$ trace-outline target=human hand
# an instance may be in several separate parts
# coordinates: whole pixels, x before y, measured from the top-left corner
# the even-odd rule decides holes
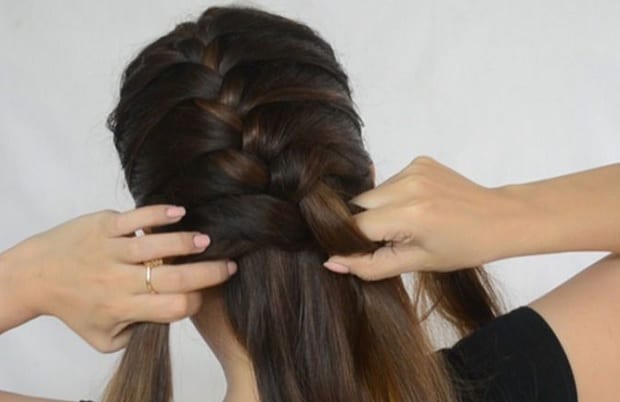
[[[367,210],[353,216],[357,225],[371,240],[388,242],[387,246],[381,248],[370,254],[341,255],[331,256],[324,265],[329,269],[341,273],[349,272],[367,280],[376,280],[414,271],[452,271],[481,265],[494,260],[503,241],[509,241],[505,235],[513,226],[521,206],[499,188],[487,188],[475,183],[428,156],[421,156],[413,160],[407,167],[377,187],[361,194],[349,201]]]
[[[146,287],[144,261],[178,255],[187,255],[204,251],[208,245],[209,236],[192,232],[164,233],[133,237],[136,230],[178,222],[185,213],[184,208],[162,205],[137,208],[123,213],[107,210],[82,216],[27,239],[6,252],[0,260],[4,280],[0,280],[1,292],[14,303],[18,303],[23,314],[15,325],[43,314],[56,316],[100,352],[112,352],[123,348],[128,341],[133,323],[144,321],[167,323],[195,314],[199,310],[201,302],[201,289],[224,282],[236,269],[235,262],[211,261],[174,265],[163,264],[152,269],[151,283],[158,294],[151,294]]]

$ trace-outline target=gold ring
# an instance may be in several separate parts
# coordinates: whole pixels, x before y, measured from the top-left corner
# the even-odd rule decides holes
[[[143,262],[146,268],[146,276],[145,280],[147,291],[152,294],[156,294],[158,293],[154,288],[151,281],[152,277],[152,268],[163,264],[163,259],[159,258],[160,259],[156,259]]]

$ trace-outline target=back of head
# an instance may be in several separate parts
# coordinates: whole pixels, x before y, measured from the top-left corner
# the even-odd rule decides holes
[[[213,242],[202,254],[176,258],[177,262],[229,258],[235,259],[240,270],[223,287],[226,312],[239,343],[245,347],[254,367],[262,402],[380,402],[448,401],[454,398],[444,364],[433,354],[416,307],[412,303],[400,278],[371,282],[332,273],[321,266],[328,255],[373,251],[382,245],[366,238],[353,223],[352,214],[359,211],[345,201],[373,187],[370,158],[363,145],[360,119],[353,106],[348,80],[328,43],[303,24],[252,8],[209,8],[196,21],[183,23],[142,50],[124,72],[119,103],[108,120],[130,190],[138,206],[162,203],[184,205],[188,214],[178,223],[155,231],[197,230],[209,234]],[[107,390],[106,401],[169,402],[172,394],[166,325],[142,324],[136,328],[119,369]],[[425,295],[464,335],[498,313],[481,267],[445,274],[419,274],[418,292]]]

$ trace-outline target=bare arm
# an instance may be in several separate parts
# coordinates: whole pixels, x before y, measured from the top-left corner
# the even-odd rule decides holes
[[[620,254],[620,163],[616,163],[552,178],[521,184],[503,186],[497,189],[523,205],[523,215],[513,222],[518,230],[511,234],[509,240],[497,245],[497,258],[571,251],[609,251]]]
[[[351,273],[367,280],[374,280],[414,271],[428,271],[443,272],[481,265],[508,257],[571,251],[610,251],[620,253],[620,163],[613,164],[528,183],[488,188],[475,183],[452,169],[427,156],[421,156],[414,159],[407,167],[378,186],[349,200],[367,210],[353,216],[361,231],[373,240],[389,242],[371,254],[332,255],[325,264],[326,268],[341,273]]]
[[[611,254],[594,263],[567,281],[528,304],[544,317],[558,337],[568,357],[576,382],[579,402],[617,402],[620,389],[618,378],[620,371],[620,254]]]
[[[47,399],[32,397],[11,393],[3,391],[0,391],[0,402],[68,402],[64,401],[57,400]]]
[[[504,242],[500,257],[569,251],[606,250],[614,252],[586,267],[583,271],[544,295],[528,304],[546,319],[558,337],[568,357],[575,378],[579,402],[616,402],[620,393],[618,378],[620,371],[620,164],[613,164],[564,176],[518,185],[508,186],[504,189],[527,205],[520,230],[515,230],[510,242]]]
[[[458,268],[475,266],[500,259],[518,256],[573,251],[610,251],[614,253],[588,267],[582,272],[530,304],[550,324],[567,353],[575,378],[580,402],[617,402],[620,389],[618,378],[620,371],[620,164],[613,164],[528,183],[489,188],[478,185],[429,157],[418,157],[407,167],[376,188],[362,194],[353,200],[368,211],[356,215],[356,220],[362,231],[374,240],[390,240],[392,245],[372,254],[357,256],[332,256],[326,264],[327,268],[342,273],[349,272],[365,279],[378,279],[416,270],[448,271]]]
[[[140,237],[129,236],[137,230],[171,224],[181,219],[185,211],[166,205],[145,206],[125,213],[102,211],[76,218],[23,241],[5,252],[0,252],[0,334],[43,314],[56,316],[99,351],[109,352],[121,349],[129,339],[131,323],[144,321],[171,322],[194,314],[201,305],[200,289],[224,282],[233,273],[224,261],[208,261],[179,265],[164,264],[153,270],[153,284],[162,294],[150,294],[144,284],[144,267],[142,261],[201,252],[207,247],[206,238],[197,233],[187,232],[152,234]],[[52,402],[48,399],[36,398],[0,391],[0,402]]]

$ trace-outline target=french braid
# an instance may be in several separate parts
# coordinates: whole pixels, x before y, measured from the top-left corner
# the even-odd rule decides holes
[[[245,347],[254,365],[262,402],[378,402],[449,401],[455,398],[448,385],[446,368],[429,354],[431,344],[400,278],[370,282],[329,272],[320,266],[328,255],[374,251],[385,243],[370,241],[354,224],[352,215],[360,209],[345,201],[373,187],[370,158],[361,138],[362,121],[355,110],[347,78],[328,43],[304,24],[252,8],[212,7],[195,22],[185,22],[141,51],[124,71],[119,103],[108,120],[129,188],[138,206],[163,202],[185,205],[188,213],[179,223],[158,230],[197,230],[211,235],[212,243],[203,253],[176,259],[180,262],[210,259],[235,258],[240,270],[223,288],[226,309],[238,341]],[[136,328],[118,372],[109,386],[106,401],[169,402],[172,396],[166,325],[142,324]],[[493,318],[499,311],[482,266],[446,274],[419,273],[417,295],[425,294],[437,310],[464,334]],[[147,355],[159,360],[137,373],[135,366],[143,363]]]

